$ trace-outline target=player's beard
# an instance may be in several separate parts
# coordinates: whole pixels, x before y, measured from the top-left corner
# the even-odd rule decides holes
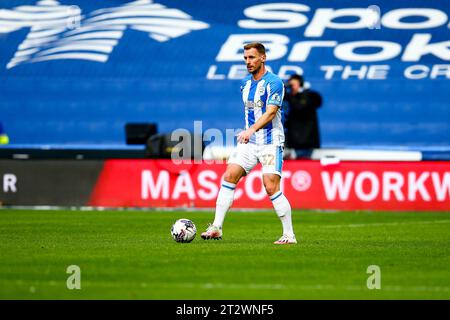
[[[253,75],[257,74],[260,70],[262,66],[261,64],[258,68],[254,68],[253,71],[248,71]]]

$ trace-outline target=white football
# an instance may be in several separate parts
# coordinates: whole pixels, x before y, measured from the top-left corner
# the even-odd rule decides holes
[[[194,223],[190,220],[188,219],[178,219],[173,225],[171,229],[171,234],[173,238],[176,242],[186,243],[190,242],[195,238],[196,234],[196,227]]]

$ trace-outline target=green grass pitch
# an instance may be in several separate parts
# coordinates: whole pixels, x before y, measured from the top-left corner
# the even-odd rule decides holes
[[[271,243],[281,235],[281,224],[274,212],[230,212],[225,222],[223,241],[204,241],[199,236],[213,216],[213,212],[167,211],[100,211],[58,210],[42,211],[1,209],[0,214],[0,299],[450,299],[450,213],[416,212],[403,213],[397,212],[339,212],[329,213],[293,211],[294,227],[299,241],[299,245],[277,246]],[[170,238],[170,227],[177,218],[190,218],[198,228],[197,236],[191,244],[178,244]],[[68,290],[66,286],[67,275],[66,270],[69,265],[78,265],[81,270],[81,290]],[[381,289],[368,290],[367,285],[368,265],[378,265],[381,270]]]

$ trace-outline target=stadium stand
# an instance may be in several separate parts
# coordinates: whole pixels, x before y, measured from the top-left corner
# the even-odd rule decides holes
[[[162,133],[179,128],[192,130],[193,120],[203,120],[203,128],[238,128],[243,126],[238,80],[229,79],[242,63],[233,58],[231,39],[234,35],[263,33],[275,35],[288,42],[282,49],[280,57],[267,63],[277,73],[284,68],[301,68],[313,87],[322,93],[326,101],[319,113],[324,148],[408,149],[430,151],[450,151],[450,110],[448,106],[448,70],[443,65],[449,59],[448,50],[444,54],[424,53],[415,60],[405,58],[405,52],[420,42],[417,38],[423,34],[430,35],[430,44],[447,40],[448,30],[446,23],[439,23],[440,16],[449,10],[449,3],[408,2],[407,7],[428,7],[435,11],[431,18],[417,16],[416,10],[406,20],[413,28],[391,26],[395,10],[403,8],[393,1],[382,1],[382,18],[380,28],[350,28],[346,30],[327,28],[318,36],[309,36],[320,10],[329,6],[327,1],[302,1],[310,9],[277,7],[288,12],[294,25],[303,14],[308,20],[302,25],[290,27],[272,27],[263,19],[254,19],[254,1],[238,1],[230,11],[227,2],[218,2],[214,9],[199,2],[164,1],[160,4],[150,1],[79,1],[10,1],[2,4],[3,13],[0,18],[0,25],[16,26],[0,29],[0,118],[8,129],[11,146],[79,146],[91,148],[97,146],[126,149],[125,125],[129,122],[155,122]],[[31,8],[54,7],[63,10],[75,3],[84,15],[80,25],[88,27],[101,20],[108,27],[119,26],[116,44],[109,49],[95,47],[89,51],[79,49],[61,49],[61,41],[80,45],[66,27],[56,34],[56,38],[32,47],[38,51],[27,55],[21,49],[33,32],[29,29],[40,17],[24,17],[23,24],[13,25],[10,13],[22,14]],[[384,41],[400,52],[386,60],[375,58],[381,49],[375,45],[354,49],[360,58],[366,53],[366,62],[344,57],[345,45],[353,41]],[[300,61],[298,45],[303,40],[336,42],[341,51],[329,47],[313,48],[305,61]],[[377,65],[380,70],[390,69],[385,79],[370,80],[370,72],[366,68]],[[132,21],[136,12],[126,10],[135,5],[143,12],[142,25]],[[105,61],[88,60],[82,53],[98,53],[103,50]],[[107,8],[122,12],[122,24],[115,18],[104,13]],[[422,29],[420,22],[435,17],[436,27]],[[332,78],[325,79],[325,66],[337,66]],[[160,20],[153,20],[152,11],[162,7]],[[409,76],[405,76],[405,70],[414,65],[421,65]],[[254,20],[267,27],[244,27]],[[169,29],[170,21],[178,25],[178,35]],[[98,45],[115,35],[104,34]],[[348,2],[338,5],[343,8],[357,7]],[[71,59],[64,59],[58,53],[71,53]],[[341,23],[353,20],[345,17],[335,20]],[[86,31],[77,34],[85,37],[93,34]],[[259,7],[267,12],[276,12],[269,8]],[[145,30],[141,25],[156,27]]]

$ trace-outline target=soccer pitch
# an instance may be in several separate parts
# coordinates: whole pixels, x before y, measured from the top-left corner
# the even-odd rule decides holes
[[[58,210],[42,211],[1,209],[0,214],[0,299],[450,299],[450,212],[439,213],[397,212],[337,212],[329,213],[293,211],[293,221],[299,245],[277,246],[271,243],[281,235],[281,225],[275,213],[267,211],[253,212],[229,212],[224,227],[224,239],[220,241],[204,241],[198,236],[213,218],[213,213],[181,211],[100,211]],[[182,244],[174,242],[170,235],[170,226],[178,218],[192,219],[197,227],[197,236],[192,243]],[[65,284],[69,275],[66,270],[69,265],[78,265],[81,271],[81,290],[69,290]],[[367,289],[367,267],[375,264],[381,269],[381,289]]]

